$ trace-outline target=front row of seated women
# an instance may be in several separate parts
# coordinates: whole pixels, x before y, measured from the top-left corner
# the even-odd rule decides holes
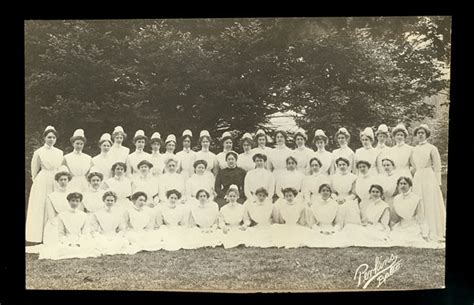
[[[265,187],[255,190],[255,197],[242,204],[238,202],[240,193],[236,185],[231,185],[226,194],[226,204],[219,209],[217,203],[211,199],[208,191],[201,189],[194,195],[197,200],[183,203],[179,190],[166,191],[167,200],[153,207],[147,205],[148,197],[145,192],[137,191],[131,197],[132,205],[126,207],[118,205],[118,195],[112,191],[105,191],[102,196],[102,206],[92,208],[82,200],[86,197],[76,192],[61,196],[55,192],[50,198],[53,208],[57,213],[48,221],[49,229],[45,231],[45,242],[40,252],[40,258],[59,259],[73,257],[87,257],[111,254],[133,254],[143,250],[152,251],[162,249],[168,250],[189,249],[222,245],[226,248],[242,245],[258,247],[331,247],[364,246],[380,247],[389,246],[439,247],[438,243],[429,241],[426,229],[423,224],[421,199],[411,191],[412,181],[407,177],[400,177],[397,182],[398,193],[393,200],[393,210],[400,220],[391,226],[390,207],[383,199],[383,188],[377,184],[370,185],[368,204],[361,206],[357,200],[341,200],[328,183],[319,186],[319,194],[306,203],[294,188],[284,188],[282,197],[273,204]],[[59,185],[65,186],[66,182],[59,179]]]

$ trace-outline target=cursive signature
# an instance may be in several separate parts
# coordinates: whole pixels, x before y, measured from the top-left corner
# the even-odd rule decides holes
[[[362,289],[366,289],[375,279],[377,284],[377,288],[384,284],[389,277],[393,275],[396,271],[400,269],[402,260],[396,255],[392,254],[388,257],[383,260],[383,256],[376,256],[374,266],[372,269],[368,264],[362,264],[357,268],[355,272],[354,279],[358,281],[357,287],[362,287]]]

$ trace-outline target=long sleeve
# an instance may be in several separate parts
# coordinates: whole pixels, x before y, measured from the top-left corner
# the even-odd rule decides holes
[[[160,201],[161,202],[165,202],[167,200],[166,195],[166,185],[165,180],[163,176],[160,177],[159,190],[158,194]]]
[[[302,183],[301,193],[304,203],[308,203],[310,200],[311,196],[310,183],[306,180],[308,179],[304,179]]]
[[[300,216],[297,222],[297,224],[304,226],[310,227],[310,226],[307,219],[307,209],[304,207],[303,207],[300,213]]]
[[[280,198],[283,198],[281,182],[281,174],[280,176],[277,180],[276,178],[275,194]]]
[[[59,240],[62,241],[66,238],[67,232],[66,228],[64,224],[64,223],[61,218],[58,218],[58,224],[57,222],[58,230]]]
[[[273,210],[272,211],[272,217],[273,223],[282,224],[284,224],[285,223],[281,216],[279,209],[277,206],[274,206]]]
[[[273,198],[273,197],[275,193],[275,178],[273,174],[270,175],[268,190],[268,198]]]
[[[39,155],[38,152],[39,151],[35,151],[32,158],[31,163],[31,171],[32,179],[34,180],[36,176],[39,172],[41,168]]]
[[[125,161],[127,169],[126,173],[126,177],[130,178],[131,180],[133,176],[132,174],[133,170],[130,160],[129,156],[127,156],[126,161]]]
[[[244,180],[244,191],[247,199],[252,199],[254,194],[253,193],[251,190],[251,181],[250,183],[251,174],[250,176],[248,172]]]
[[[251,220],[248,205],[251,203],[248,201],[247,200],[244,204],[243,224],[245,227],[249,227],[251,224]],[[249,198],[248,200],[253,200]]]
[[[99,222],[96,215],[93,214],[90,219],[90,220],[89,224],[90,228],[92,234],[99,233],[100,233],[101,229]]]
[[[50,198],[48,197],[46,200],[46,216],[47,214],[46,221],[53,219],[56,216],[56,212]]]
[[[226,224],[224,216],[220,210],[217,218],[217,224],[219,228],[223,228],[227,225]]]
[[[217,174],[215,182],[215,191],[219,197],[224,197],[225,194],[223,194],[222,187],[222,175],[223,171],[222,170]]]
[[[218,163],[217,158],[214,158],[213,163],[213,167],[212,171],[214,175],[214,176],[218,177],[217,176],[220,171],[220,169]]]
[[[441,166],[442,168],[441,162],[441,158],[438,150],[434,145],[433,148],[430,153],[434,171],[439,184],[441,187],[442,182],[441,175]]]

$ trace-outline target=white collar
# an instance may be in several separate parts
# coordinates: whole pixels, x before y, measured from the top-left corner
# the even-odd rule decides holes
[[[82,151],[79,151],[73,150],[73,154],[78,155],[82,155]]]
[[[302,151],[306,149],[306,146],[304,145],[300,147],[297,147],[297,151],[298,150]]]
[[[426,139],[424,141],[420,142],[419,141],[419,145],[423,145],[428,143]]]
[[[50,146],[45,143],[43,147],[47,149],[51,149],[55,146]]]
[[[182,151],[186,153],[188,153],[192,150],[189,148],[183,148],[183,150]]]

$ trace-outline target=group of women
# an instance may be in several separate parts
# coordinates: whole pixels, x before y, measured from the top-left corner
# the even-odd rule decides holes
[[[54,127],[48,125],[43,134],[45,144],[34,152],[31,171],[33,180],[28,205],[26,225],[26,240],[41,245],[27,247],[27,251],[40,251],[40,258],[83,257],[117,253],[134,253],[143,250],[194,248],[222,245],[227,248],[241,245],[263,247],[301,247],[389,246],[444,247],[446,213],[441,188],[441,163],[438,149],[427,141],[432,131],[424,123],[413,130],[417,146],[407,144],[408,131],[402,123],[391,129],[395,145],[386,146],[391,131],[382,123],[375,132],[369,126],[360,133],[361,147],[354,152],[349,146],[350,135],[346,128],[340,128],[334,136],[340,147],[332,152],[325,150],[329,139],[321,129],[316,130],[313,139],[315,151],[307,146],[309,136],[300,128],[294,135],[296,149],[290,149],[286,144],[288,135],[283,131],[275,132],[275,148],[267,147],[267,134],[261,129],[253,135],[245,133],[240,140],[243,151],[239,154],[233,150],[235,140],[230,132],[224,132],[221,138],[222,152],[215,154],[209,150],[211,139],[209,132],[204,130],[199,133],[199,151],[192,151],[193,133],[185,129],[181,138],[182,150],[176,153],[177,140],[175,134],[168,135],[164,142],[157,131],[149,139],[141,129],[133,136],[134,152],[122,145],[127,136],[122,127],[117,126],[111,134],[104,133],[99,140],[100,153],[93,157],[82,152],[87,139],[82,129],[76,130],[70,140],[74,151],[65,155],[55,145],[57,133]],[[144,151],[148,143],[151,147],[151,153]],[[166,152],[160,152],[162,145]]]

